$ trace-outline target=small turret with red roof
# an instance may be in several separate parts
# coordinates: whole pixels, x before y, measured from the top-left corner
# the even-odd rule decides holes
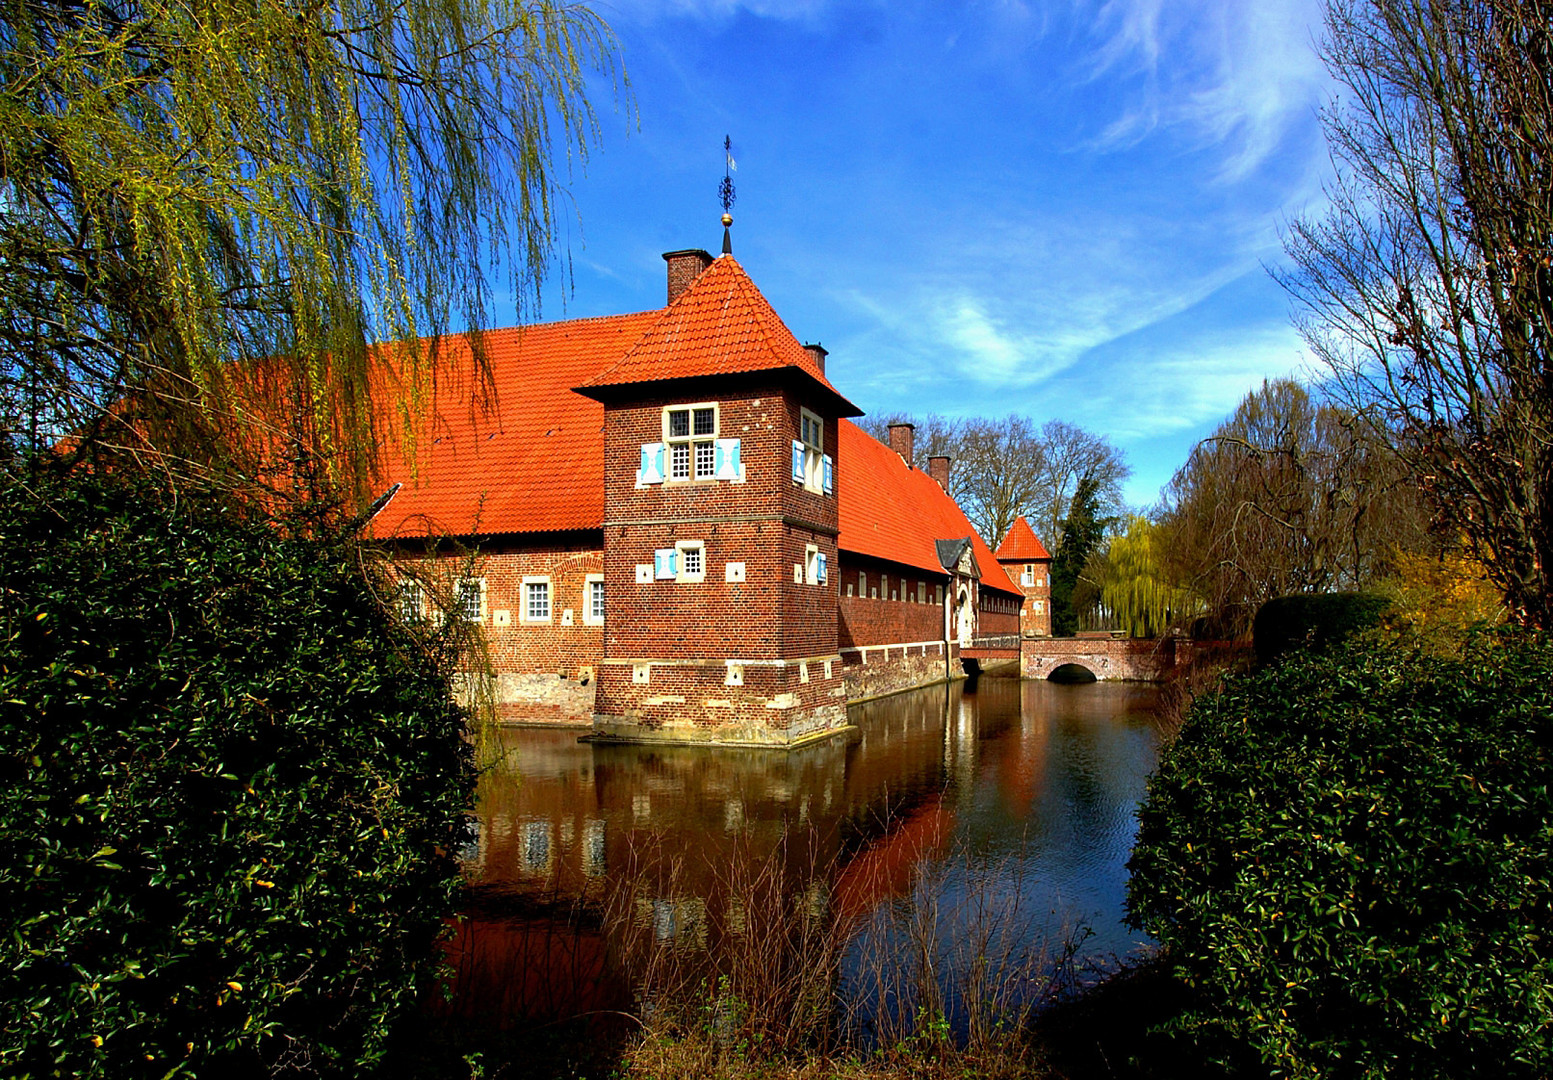
[[[1047,637],[1051,636],[1050,581],[1051,556],[1026,519],[1022,515],[1013,523],[994,556],[1010,578],[1019,586],[1025,597],[1020,613],[1021,634],[1025,637]]]

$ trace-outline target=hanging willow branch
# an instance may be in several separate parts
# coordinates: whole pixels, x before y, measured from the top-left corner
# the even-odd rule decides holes
[[[588,79],[616,76],[615,43],[607,28],[585,8],[543,0],[84,0],[0,0],[0,418],[8,441],[117,447],[176,470],[191,468],[264,483],[267,470],[296,475],[298,463],[363,493],[383,423],[399,427],[427,403],[435,378],[463,378],[476,405],[490,392],[479,334],[457,370],[435,340],[447,330],[483,329],[494,280],[508,279],[522,306],[529,303],[552,264],[567,176],[598,136]],[[382,390],[392,384],[403,411],[382,417]]]

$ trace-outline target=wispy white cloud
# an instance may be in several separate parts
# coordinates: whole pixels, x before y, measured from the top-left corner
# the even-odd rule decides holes
[[[1247,393],[1268,378],[1288,377],[1305,378],[1311,373],[1310,361],[1296,332],[1290,326],[1273,324],[1257,328],[1175,340],[1165,348],[1141,350],[1125,367],[1125,374],[1109,379],[1076,404],[1085,417],[1105,417],[1105,429],[1120,441],[1140,440],[1210,427],[1229,415]]]
[[[600,8],[607,14],[610,9],[626,12],[638,18],[650,18],[656,16],[685,17],[719,20],[727,19],[742,11],[764,18],[799,21],[811,20],[833,5],[832,0],[610,0]]]
[[[1270,160],[1293,127],[1308,123],[1328,84],[1311,44],[1320,25],[1317,0],[1220,0],[1167,6],[1159,0],[1107,0],[1096,14],[1087,74],[1090,81],[1133,82],[1118,108],[1091,144],[1098,149],[1126,149],[1159,129],[1185,130],[1196,143],[1225,149],[1218,176],[1223,181],[1240,180]]]

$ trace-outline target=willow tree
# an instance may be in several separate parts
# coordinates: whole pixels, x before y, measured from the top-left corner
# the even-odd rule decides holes
[[[1553,113],[1553,4],[1543,0],[1328,0],[1325,60],[1343,95],[1323,117],[1337,173],[1324,214],[1296,221],[1286,241],[1294,268],[1282,279],[1302,306],[1303,330],[1314,352],[1330,366],[1337,391],[1386,435],[1501,589],[1514,618],[1553,628]]]
[[[1247,395],[1229,418],[1197,445],[1167,486],[1160,516],[1162,557],[1169,579],[1187,583],[1206,601],[1214,633],[1232,636],[1247,630],[1257,609],[1270,598],[1290,594],[1362,589],[1385,575],[1395,551],[1431,550],[1435,545],[1419,491],[1396,458],[1352,410],[1314,400],[1304,388],[1289,380],[1272,380]]]
[[[1086,577],[1092,577],[1099,591],[1099,602],[1111,626],[1133,637],[1156,637],[1200,614],[1205,606],[1190,589],[1169,580],[1161,554],[1158,528],[1144,517],[1133,515],[1125,532],[1112,538],[1103,553],[1092,555]]]
[[[193,0],[0,0],[0,416],[6,442],[113,450],[153,465],[286,488],[300,471],[321,471],[359,493],[384,424],[400,426],[440,377],[466,379],[476,404],[489,388],[480,332],[498,280],[529,305],[552,264],[567,177],[599,135],[589,92],[599,76],[616,87],[616,49],[608,28],[584,8],[548,0]],[[448,329],[473,331],[472,361],[454,369],[436,341]],[[382,416],[373,394],[390,381],[401,412]]]

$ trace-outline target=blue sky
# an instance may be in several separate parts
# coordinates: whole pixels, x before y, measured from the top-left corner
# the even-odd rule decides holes
[[[1134,467],[1128,500],[1147,507],[1192,447],[1263,379],[1308,370],[1285,297],[1264,269],[1280,261],[1279,225],[1318,206],[1328,165],[1316,112],[1330,90],[1314,53],[1320,10],[1314,0],[1137,0],[955,3],[906,0],[617,0],[596,6],[618,34],[640,121],[604,105],[601,146],[571,182],[575,214],[567,225],[572,277],[545,290],[540,313],[545,320],[642,310],[663,304],[663,251],[721,245],[717,196],[724,133],[732,136],[738,168],[733,251],[799,339],[828,347],[831,380],[864,410],[1062,418],[1111,437]]]

